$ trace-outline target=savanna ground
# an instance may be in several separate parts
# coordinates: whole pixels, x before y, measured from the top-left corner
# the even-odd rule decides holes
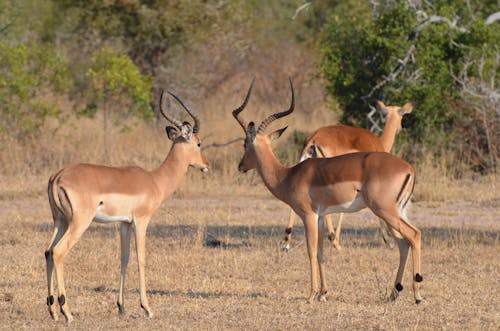
[[[255,174],[247,174],[248,184],[221,189],[216,188],[216,175],[190,171],[187,179],[173,199],[166,201],[154,216],[148,229],[146,270],[148,294],[155,316],[150,319],[145,317],[139,303],[137,266],[133,244],[126,285],[125,316],[119,318],[116,304],[119,276],[119,238],[117,225],[92,225],[66,259],[65,270],[68,300],[75,316],[70,328],[79,330],[100,329],[311,329],[402,329],[451,330],[455,329],[496,330],[500,328],[500,200],[496,176],[471,181],[449,182],[447,186],[422,183],[420,193],[426,189],[450,195],[453,202],[429,201],[418,195],[409,214],[414,224],[422,230],[423,304],[415,305],[411,288],[411,257],[403,280],[404,290],[395,304],[385,301],[393,284],[399,258],[397,248],[391,250],[382,243],[378,228],[378,223],[369,211],[348,215],[344,223],[341,252],[331,248],[326,240],[327,276],[330,289],[327,302],[306,303],[310,281],[303,229],[299,221],[295,230],[291,250],[285,254],[279,246],[288,217],[288,208],[267,192]],[[52,233],[50,210],[42,188],[27,194],[3,194],[0,203],[0,312],[1,329],[66,329],[62,315],[57,323],[50,319],[46,304],[45,250]]]

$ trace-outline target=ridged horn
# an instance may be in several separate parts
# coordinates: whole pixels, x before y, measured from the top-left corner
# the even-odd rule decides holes
[[[232,114],[235,119],[236,119],[246,133],[247,125],[246,121],[242,119],[239,115],[239,113],[243,111],[247,104],[249,100],[253,87],[255,79],[255,76],[252,80],[246,96],[241,106],[233,110]]]
[[[164,97],[164,92],[162,89],[161,94],[159,108],[161,113],[165,119],[173,124],[174,124],[180,131],[183,125],[182,122],[172,117],[168,116],[164,110],[163,111]]]
[[[289,79],[291,90],[291,104],[288,110],[270,115],[260,124],[257,130],[257,133],[262,133],[268,126],[270,124],[275,120],[288,115],[292,113],[294,109],[294,90],[292,80],[290,76]]]
[[[171,92],[169,91],[167,91],[170,95],[174,97],[178,103],[182,106],[193,119],[194,121],[193,133],[195,134],[199,132],[200,124],[200,120],[198,115],[186,106],[180,98]]]

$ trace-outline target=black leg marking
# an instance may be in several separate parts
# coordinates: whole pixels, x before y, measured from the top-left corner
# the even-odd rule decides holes
[[[63,306],[65,303],[65,297],[66,296],[62,295],[58,297],[58,301],[60,306]]]
[[[415,276],[415,281],[418,282],[422,282],[423,280],[423,278],[418,272]]]
[[[48,306],[52,306],[54,303],[54,297],[51,295],[47,297],[47,304]]]
[[[48,250],[43,254],[45,254],[45,258],[48,259],[51,257],[52,253],[52,251]]]
[[[125,313],[124,305],[123,307],[117,300],[117,305],[119,309],[119,313],[120,315],[124,315]]]
[[[403,289],[403,285],[402,287],[401,283],[397,283],[395,287],[398,292],[401,292]]]
[[[334,233],[330,233],[328,236],[328,238],[332,243],[334,240]]]
[[[292,233],[292,229],[293,228],[290,227],[286,228],[285,233],[287,234],[291,234]]]

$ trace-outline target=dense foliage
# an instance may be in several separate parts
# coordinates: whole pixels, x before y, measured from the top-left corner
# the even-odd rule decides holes
[[[500,35],[498,31],[498,23],[486,24],[486,18],[495,12],[497,1],[481,1],[459,2],[439,1],[428,3],[401,1],[381,1],[377,7],[355,7],[358,1],[347,1],[333,9],[327,20],[323,31],[321,69],[326,81],[327,92],[343,107],[343,122],[367,127],[367,114],[374,99],[384,100],[388,104],[403,104],[412,100],[416,105],[416,109],[407,122],[412,140],[440,148],[456,148],[464,138],[476,140],[474,148],[480,163],[487,167],[500,153],[498,137],[492,137],[488,132],[498,132],[498,113],[490,108],[487,114],[479,114],[471,103],[466,102],[464,92],[470,85],[493,82],[493,91],[483,91],[483,95],[476,95],[477,102],[485,104],[480,99],[498,91],[498,63]],[[476,122],[476,126],[470,133],[471,137],[463,137],[464,129],[471,125],[475,116],[489,117]],[[344,15],[345,10],[358,11],[359,15]],[[477,135],[486,138],[477,140]]]

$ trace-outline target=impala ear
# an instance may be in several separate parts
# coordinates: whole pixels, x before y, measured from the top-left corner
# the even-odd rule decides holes
[[[173,141],[179,137],[180,135],[180,133],[175,127],[169,126],[166,127],[166,132],[169,139]]]
[[[284,127],[284,128],[279,129],[275,131],[268,135],[269,139],[272,141],[278,139],[283,133],[287,128],[288,127]]]
[[[402,116],[406,114],[411,113],[413,109],[413,105],[410,101],[409,103],[406,103],[403,107],[398,110],[399,115]]]
[[[381,101],[380,100],[376,100],[375,102],[376,108],[378,111],[385,115],[387,115],[388,111],[387,113],[386,105]]]

